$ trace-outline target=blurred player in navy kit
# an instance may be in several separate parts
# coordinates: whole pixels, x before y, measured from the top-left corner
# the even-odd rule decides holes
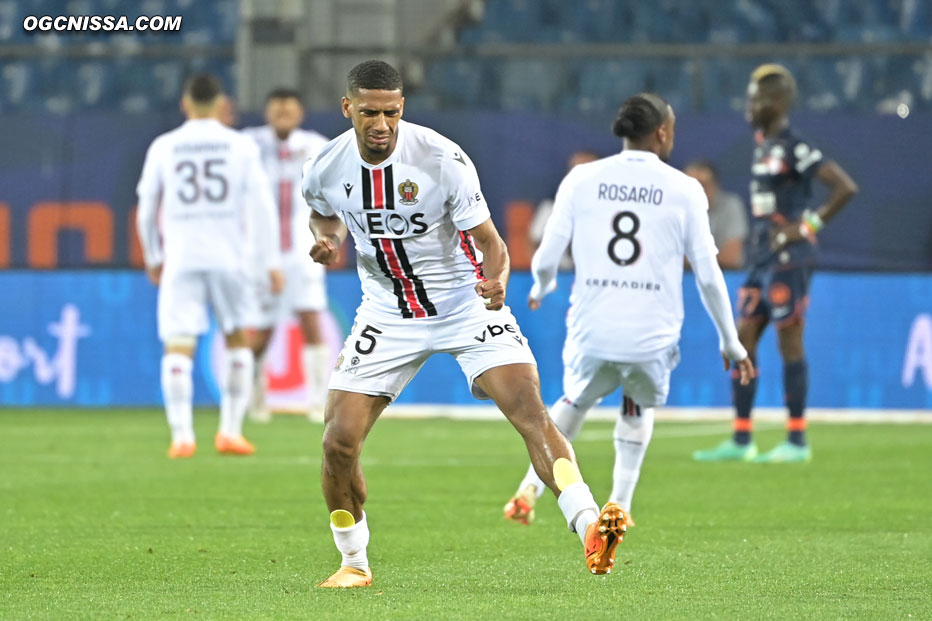
[[[754,360],[762,332],[771,320],[776,326],[779,349],[784,362],[783,372],[785,400],[789,413],[787,440],[761,456],[752,440],[751,412],[757,385],[756,378],[745,387],[733,379],[733,396],[736,412],[733,437],[712,450],[694,452],[694,459],[701,461],[733,460],[778,463],[810,461],[812,451],[806,441],[804,412],[808,387],[808,372],[803,343],[804,314],[808,304],[809,285],[815,260],[815,237],[826,223],[837,214],[858,190],[856,184],[836,162],[824,159],[820,150],[803,139],[789,127],[788,112],[796,96],[796,82],[786,67],[766,63],[752,73],[749,85],[746,117],[755,130],[756,146],[753,157],[750,193],[753,220],[748,260],[749,275],[739,294],[739,338]],[[830,193],[824,204],[815,209],[809,209],[813,178],[826,185]]]

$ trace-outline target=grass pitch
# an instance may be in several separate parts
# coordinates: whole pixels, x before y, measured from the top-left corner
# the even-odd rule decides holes
[[[545,497],[530,528],[504,522],[500,512],[527,465],[521,441],[507,424],[490,422],[381,420],[374,428],[363,455],[369,482],[370,559],[374,573],[374,586],[345,592],[314,588],[339,565],[319,487],[320,427],[293,416],[246,428],[260,452],[249,458],[218,457],[211,446],[217,415],[204,410],[196,415],[200,451],[192,460],[167,460],[167,429],[160,411],[0,411],[0,618],[123,619],[180,618],[410,619],[683,618],[932,618],[932,426],[816,426],[811,432],[815,459],[810,465],[695,464],[690,451],[713,445],[727,434],[727,425],[658,423],[632,511],[638,523],[620,547],[613,575],[598,577],[587,574],[578,538],[568,532],[554,501]],[[612,454],[609,423],[586,425],[576,444],[583,473],[601,503],[610,489]],[[781,430],[757,433],[762,450],[783,439]]]

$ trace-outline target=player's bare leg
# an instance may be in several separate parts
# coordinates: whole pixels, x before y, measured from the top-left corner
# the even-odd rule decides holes
[[[245,330],[237,329],[225,335],[226,347],[227,367],[221,393],[220,416],[220,425],[215,438],[215,447],[219,453],[229,455],[252,455],[256,448],[243,437],[242,426],[249,403],[254,364],[253,353],[249,346],[249,340]]]
[[[266,402],[265,371],[264,373],[265,355],[273,332],[273,328],[255,328],[250,335],[250,347],[253,353],[254,361],[254,372],[251,403],[249,409],[249,417],[251,421],[264,423],[271,421],[271,414]]]
[[[298,311],[299,324],[304,340],[304,345],[302,353],[302,362],[305,381],[308,392],[308,418],[313,422],[324,422],[324,408],[331,364],[330,352],[324,341],[319,311]]]
[[[363,508],[367,495],[367,489],[359,458],[365,438],[372,426],[389,402],[388,398],[336,390],[330,390],[326,406],[321,479],[324,497],[331,514],[331,527],[336,545],[342,556],[341,568],[318,586],[325,587],[346,587],[369,586],[372,578],[366,554],[369,532]]]
[[[530,465],[515,494],[505,505],[504,512],[506,519],[526,526],[533,522],[535,515],[535,508],[537,501],[546,490],[546,486],[538,476],[533,465]],[[578,433],[585,419],[586,414],[597,401],[586,400],[582,403],[575,403],[562,396],[549,410],[549,416],[560,431],[571,442]]]
[[[757,457],[757,447],[752,438],[753,426],[751,416],[758,383],[756,351],[767,322],[763,317],[739,317],[737,328],[739,338],[755,368],[755,373],[748,384],[742,385],[740,381],[740,372],[736,366],[732,371],[732,392],[735,409],[735,417],[733,421],[733,436],[712,449],[695,451],[692,458],[697,461],[750,461]]]
[[[784,363],[783,376],[785,401],[789,415],[787,426],[787,439],[768,452],[757,457],[755,461],[761,463],[784,463],[807,462],[812,458],[811,447],[807,444],[805,435],[806,425],[804,414],[808,388],[808,372],[803,341],[803,322],[798,318],[777,327],[777,337],[780,353]]]
[[[192,372],[196,338],[192,336],[171,338],[165,341],[164,350],[161,366],[161,385],[167,418],[171,431],[171,443],[168,453],[169,457],[175,459],[192,457],[196,450],[196,445],[193,426],[193,385]]]
[[[600,512],[578,469],[572,447],[550,418],[540,396],[539,377],[535,366],[528,364],[511,364],[489,369],[475,380],[476,385],[491,397],[523,438],[533,465],[539,477],[554,493],[571,530],[578,533],[584,545],[587,564],[592,573],[602,574],[611,572],[616,546],[622,540],[625,530],[625,514],[615,503],[607,503]]]

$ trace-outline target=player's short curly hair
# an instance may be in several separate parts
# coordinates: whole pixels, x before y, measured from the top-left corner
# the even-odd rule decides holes
[[[759,88],[763,88],[770,89],[783,95],[791,102],[795,99],[797,92],[797,86],[795,78],[789,70],[785,66],[774,63],[766,63],[756,68],[751,74],[751,82],[757,84]]]
[[[187,78],[183,92],[185,96],[189,97],[192,101],[198,104],[207,104],[213,101],[219,96],[223,94],[223,89],[222,84],[216,76],[208,73],[199,73]]]
[[[669,104],[661,96],[651,93],[640,93],[627,99],[620,108],[611,128],[615,136],[632,140],[640,140],[654,131],[666,121],[669,114]]]
[[[347,92],[355,93],[362,89],[371,90],[396,90],[403,91],[403,82],[400,73],[392,66],[384,61],[376,60],[367,60],[353,67],[347,75]]]

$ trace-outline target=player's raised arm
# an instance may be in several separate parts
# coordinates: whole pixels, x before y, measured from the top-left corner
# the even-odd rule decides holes
[[[158,163],[160,148],[157,142],[153,142],[147,152],[141,176],[137,186],[138,205],[136,217],[136,223],[138,235],[143,253],[147,274],[154,284],[159,284],[163,256],[160,236],[158,228],[158,209],[163,186],[160,176]]]
[[[724,277],[716,257],[717,253],[707,215],[708,201],[698,182],[693,182],[690,189],[691,199],[687,217],[687,234],[686,253],[695,274],[696,282],[704,307],[715,325],[719,338],[719,347],[723,357],[726,371],[730,366],[730,361],[734,361],[741,374],[741,384],[748,384],[753,374],[753,365],[746,350],[740,342],[733,318],[732,309]]]
[[[557,288],[556,278],[559,264],[572,238],[572,218],[571,214],[572,188],[571,175],[568,175],[561,183],[555,198],[553,212],[547,222],[541,242],[533,257],[531,267],[534,281],[528,299],[529,308],[536,311],[540,306],[542,299]]]

